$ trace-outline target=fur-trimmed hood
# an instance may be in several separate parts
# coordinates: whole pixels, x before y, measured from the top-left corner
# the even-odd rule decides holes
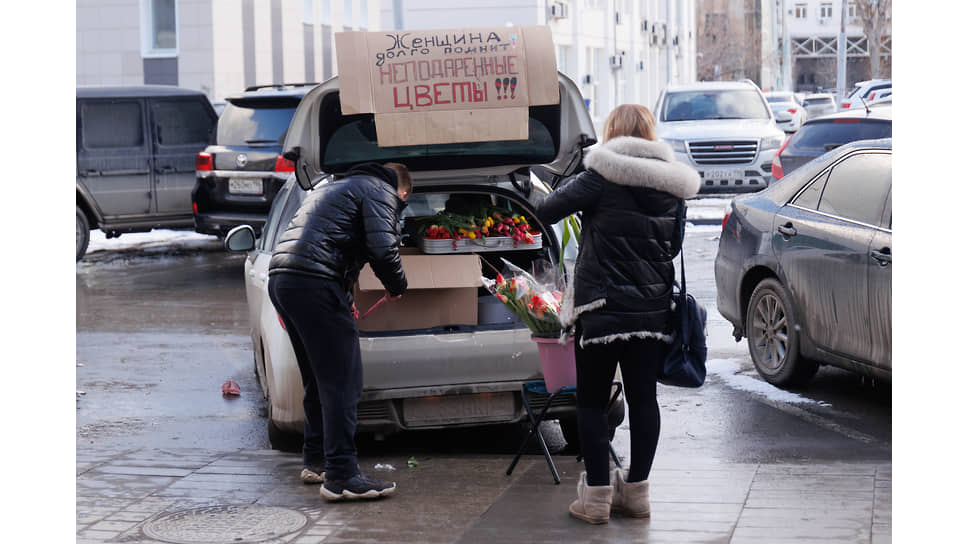
[[[697,194],[701,183],[698,173],[690,167],[677,161],[671,148],[667,143],[660,141],[652,141],[637,137],[623,136],[614,138],[589,151],[583,161],[586,168],[596,171],[611,182],[623,185],[647,187],[668,193],[680,198],[691,198]]]

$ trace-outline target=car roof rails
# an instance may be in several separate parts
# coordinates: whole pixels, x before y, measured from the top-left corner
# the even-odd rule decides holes
[[[288,87],[314,86],[319,84],[315,82],[306,82],[304,83],[291,83],[269,84],[252,86],[245,88],[244,92],[249,92],[267,88],[275,88],[280,89]]]

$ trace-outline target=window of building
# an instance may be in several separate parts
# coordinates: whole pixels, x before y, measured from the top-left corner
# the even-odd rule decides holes
[[[321,25],[332,25],[332,18],[331,14],[332,8],[331,0],[322,0],[321,2],[319,18]]]
[[[352,30],[354,26],[353,23],[353,0],[344,0],[343,15],[343,25],[346,30]]]
[[[316,19],[315,20],[314,6],[315,0],[303,0],[303,24],[314,24]]]
[[[830,3],[823,3],[820,7],[820,17],[823,19],[828,19],[832,18],[833,14],[833,5]]]
[[[556,56],[557,66],[558,70],[567,73],[569,70],[569,46],[559,45],[556,48]]]
[[[796,4],[794,7],[794,17],[797,19],[807,19],[807,4]]]
[[[359,29],[367,29],[369,21],[368,22],[369,15],[368,4],[367,0],[360,0]]]
[[[141,107],[140,102],[89,102],[84,104],[82,114],[84,119],[82,140],[84,147],[88,149],[125,147],[142,147],[144,143]]]
[[[178,39],[177,32],[177,17],[175,0],[142,0],[141,6],[142,10],[142,53],[144,57],[170,57],[177,56]]]
[[[847,8],[848,18],[852,19],[858,17],[857,8],[856,4],[852,2],[847,4]]]

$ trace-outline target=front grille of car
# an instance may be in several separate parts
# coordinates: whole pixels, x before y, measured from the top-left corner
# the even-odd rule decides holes
[[[392,419],[391,415],[389,411],[387,402],[382,400],[377,401],[363,401],[358,403],[358,420],[375,420]]]
[[[744,164],[752,162],[756,156],[758,144],[756,140],[750,141],[697,141],[689,143],[690,155],[697,164]]]
[[[549,408],[570,407],[575,406],[576,400],[573,395],[559,395],[554,398]],[[532,407],[537,406],[543,406],[550,395],[545,395],[528,391],[527,394],[528,402]]]

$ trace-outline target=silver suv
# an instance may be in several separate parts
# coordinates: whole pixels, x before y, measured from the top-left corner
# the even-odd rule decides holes
[[[494,278],[504,259],[528,271],[534,263],[546,261],[557,267],[563,259],[567,270],[576,256],[574,237],[561,254],[562,225],[541,224],[534,216],[534,206],[560,179],[574,173],[584,149],[595,142],[594,128],[577,85],[559,72],[560,104],[529,107],[529,138],[525,140],[386,147],[378,146],[373,114],[342,115],[339,97],[339,79],[333,78],[307,93],[297,108],[283,146],[284,156],[295,163],[295,172],[276,196],[259,239],[248,225],[232,229],[224,242],[230,251],[248,251],[244,269],[256,371],[267,401],[270,445],[283,450],[304,427],[303,388],[292,345],[267,294],[268,262],[281,235],[308,192],[361,161],[402,162],[412,170],[414,191],[403,214],[403,251],[432,254],[409,227],[416,219],[471,202],[483,202],[524,216],[542,235],[542,242],[480,252],[479,275]],[[543,377],[538,352],[527,327],[520,321],[491,316],[495,298],[475,280],[471,295],[475,325],[460,321],[442,321],[439,326],[416,328],[413,322],[401,318],[379,330],[360,330],[364,385],[358,410],[358,432],[387,433],[404,430],[514,423],[527,420],[522,394],[533,404],[549,396],[522,390],[522,383]],[[567,395],[555,399],[548,411],[549,419],[558,419],[566,441],[577,445],[576,397]],[[412,293],[419,277],[409,276],[411,290],[393,305],[429,314],[440,310]],[[615,403],[610,414],[611,431],[624,419],[624,401]],[[444,260],[468,256],[455,248],[440,255]],[[531,170],[544,172],[552,184],[543,183]]]
[[[732,82],[703,82],[686,85],[670,85],[660,94],[655,111],[658,137],[668,142],[673,148],[678,160],[695,168],[703,180],[700,193],[751,192],[766,188],[772,180],[771,162],[784,140],[784,133],[775,126],[773,114],[761,90],[751,80]]]

